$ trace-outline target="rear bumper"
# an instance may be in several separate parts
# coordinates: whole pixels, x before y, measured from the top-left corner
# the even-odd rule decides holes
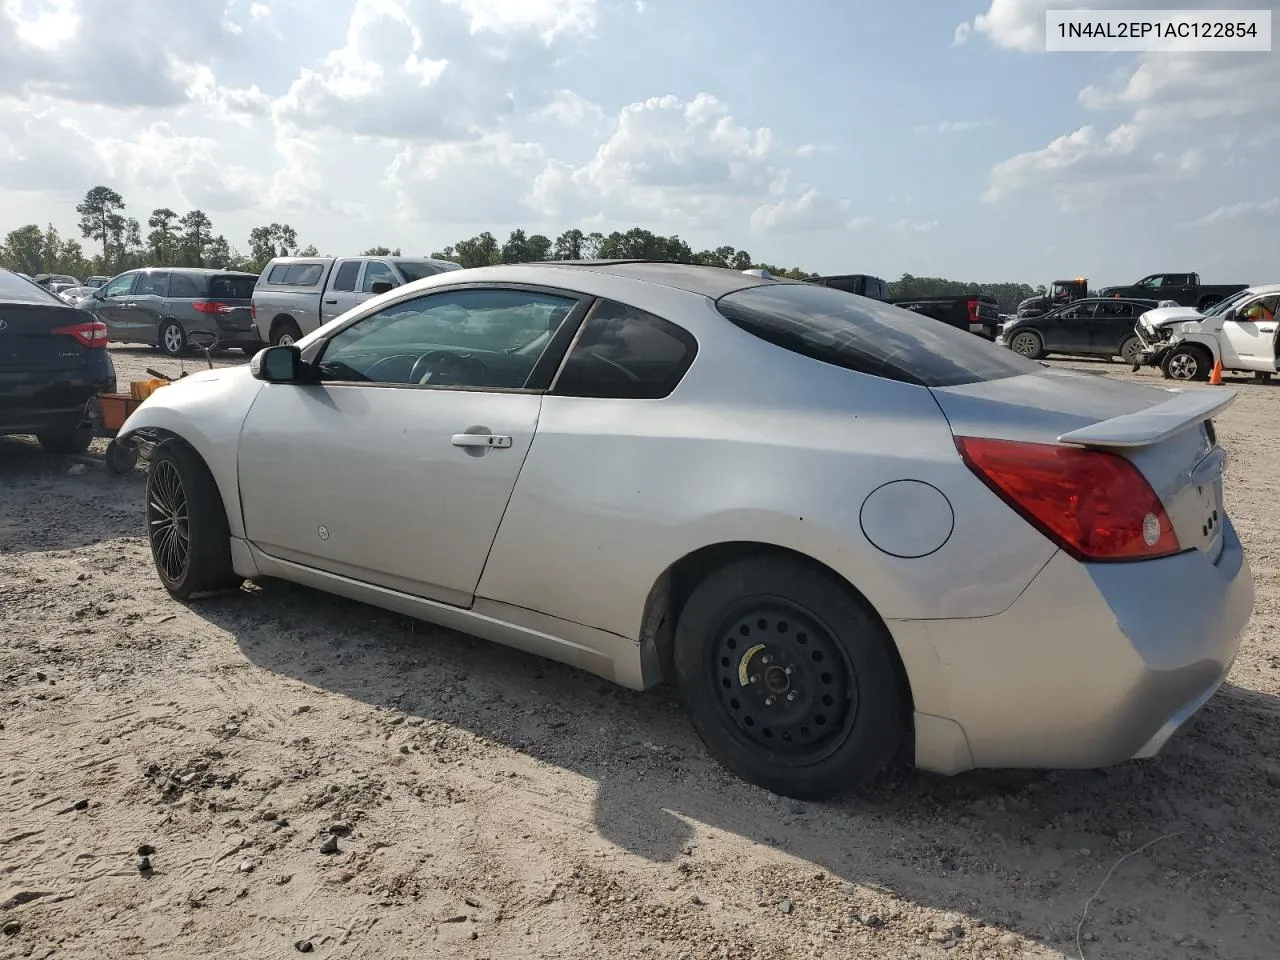
[[[104,349],[99,357],[95,357],[72,377],[64,373],[44,371],[0,371],[0,433],[11,434],[71,430],[85,422],[89,404],[99,393],[113,391],[116,386],[116,374],[109,355]]]
[[[968,326],[969,332],[989,340],[995,341],[997,324],[995,323],[970,323]]]
[[[975,767],[1093,768],[1156,755],[1218,689],[1232,666],[1253,607],[1255,583],[1236,532],[1228,520],[1224,530],[1224,549],[1216,564],[1198,550],[1143,563],[1084,565],[1058,553],[1010,608],[997,616],[970,620],[889,622],[908,672],[916,708],[916,764],[946,775]]]

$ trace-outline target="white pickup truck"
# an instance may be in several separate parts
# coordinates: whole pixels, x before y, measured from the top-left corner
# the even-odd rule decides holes
[[[1220,360],[1223,371],[1251,371],[1257,380],[1265,380],[1280,369],[1278,342],[1280,338],[1280,283],[1247,288],[1232,295],[1201,313],[1193,308],[1173,307],[1148,311],[1139,318],[1135,331],[1143,344],[1133,369],[1146,365],[1160,367],[1166,378],[1178,380],[1207,380],[1215,362]]]
[[[289,344],[372,297],[401,285],[446,271],[462,269],[456,262],[435,259],[392,256],[361,256],[348,258],[306,257],[282,257],[272,260],[262,272],[252,294],[253,323],[261,342],[272,345]]]

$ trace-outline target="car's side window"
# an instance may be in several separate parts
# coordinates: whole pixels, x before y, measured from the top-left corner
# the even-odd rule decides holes
[[[136,274],[130,273],[116,278],[107,284],[103,292],[104,298],[116,297],[128,294],[132,289],[137,276]]]
[[[141,273],[133,295],[140,296],[157,296],[162,297],[166,296],[170,276],[167,272]]]
[[[612,301],[603,300],[598,302],[587,319],[553,389],[554,394],[578,397],[652,399],[665,397],[673,391],[691,365],[697,353],[697,342],[686,330],[650,313]]]
[[[321,381],[334,382],[506,389],[523,389],[554,337],[579,300],[544,292],[498,288],[453,290],[429,294],[393,304],[362,319],[332,336],[316,364]]]
[[[1280,305],[1280,296],[1260,297],[1238,312],[1238,318],[1243,321],[1250,322],[1269,322],[1275,320],[1277,310]]]
[[[335,292],[354,292],[361,261],[349,260],[341,263],[336,272],[332,288]]]
[[[371,293],[373,288],[373,284],[379,281],[385,281],[397,286],[397,278],[389,265],[384,262],[375,260],[366,262],[360,292]]]
[[[1060,319],[1068,321],[1077,321],[1091,318],[1094,312],[1094,304],[1079,304],[1064,309],[1059,315]]]
[[[169,286],[168,299],[195,299],[200,296],[200,291],[194,279],[189,275],[180,273],[172,275]]]

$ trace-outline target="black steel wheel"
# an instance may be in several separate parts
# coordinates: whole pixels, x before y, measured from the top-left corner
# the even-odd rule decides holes
[[[715,641],[710,645],[708,671],[715,679],[715,692],[726,715],[731,717],[743,744],[777,751],[781,763],[790,755],[806,763],[838,746],[857,716],[858,690],[848,659],[826,626],[808,611],[789,601],[748,598],[715,632]]]
[[[153,455],[147,477],[146,516],[152,556],[160,580],[171,595],[186,600],[195,594],[237,586],[241,580],[233,572],[230,551],[230,537],[224,508],[213,479],[204,464],[194,452],[176,440],[162,443]]]
[[[895,668],[892,641],[880,621],[857,593],[825,570],[791,557],[766,555],[735,561],[709,575],[694,588],[677,622],[673,662],[676,682],[695,729],[718,761],[742,778],[780,794],[807,799],[819,799],[845,792],[875,774],[895,754],[904,730],[904,692]]]

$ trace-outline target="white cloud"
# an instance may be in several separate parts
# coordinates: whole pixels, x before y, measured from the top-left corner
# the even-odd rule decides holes
[[[506,133],[491,133],[474,140],[442,144],[412,144],[397,153],[385,171],[383,182],[396,196],[396,213],[401,219],[410,221],[431,220],[453,222],[515,222],[523,219],[520,214],[520,197],[533,175],[545,162],[545,154],[538,143],[514,142]]]
[[[548,43],[565,33],[584,34],[594,28],[596,21],[596,0],[443,0],[447,4],[458,7],[468,18],[472,33],[509,33],[531,31]]]
[[[1058,137],[1041,149],[1026,151],[993,165],[985,197],[990,203],[1020,192],[1048,192],[1064,210],[1092,201],[1123,202],[1152,187],[1192,180],[1203,170],[1242,162],[1242,151],[1266,149],[1258,135],[1280,127],[1280,60],[1272,56],[1213,54],[1147,54],[1122,58],[1111,82],[1089,84],[1078,93],[1079,105],[1096,113],[1123,114],[1123,118],[1105,135],[1092,123]],[[1046,0],[991,0],[988,10],[958,28],[958,41],[981,33],[996,47],[1025,52],[1043,51],[1045,10],[1070,5]],[[1124,8],[1133,4],[1107,0],[1098,8]],[[1191,8],[1201,4],[1177,0],[1164,6]],[[1243,133],[1247,145],[1237,147],[1233,140]]]
[[[1263,201],[1247,201],[1221,206],[1195,221],[1199,225],[1209,225],[1246,220],[1260,220],[1272,218],[1280,214],[1280,196]]]
[[[571,90],[563,89],[556,92],[548,103],[530,116],[535,121],[553,120],[563,125],[572,127],[587,124],[595,125],[600,123],[604,117],[603,111],[599,105],[590,101]]]
[[[208,137],[179,135],[169,124],[161,122],[152,125],[129,139],[104,138],[96,141],[95,147],[103,160],[110,179],[138,192],[152,195],[173,186],[188,206],[212,212],[227,212],[248,208],[262,194],[265,184],[259,175],[222,157],[216,140]]]
[[[0,93],[26,98],[40,93],[75,102],[125,106],[173,106],[185,101],[184,83],[178,75],[180,66],[208,62],[213,56],[234,56],[241,41],[236,26],[226,19],[226,0],[185,0],[181,16],[165,16],[161,42],[157,45],[155,32],[138,27],[156,21],[155,0],[48,0],[42,5],[7,2],[0,9]]]
[[[917,136],[957,134],[969,132],[989,126],[990,121],[974,121],[962,120],[960,121],[943,121],[919,125],[914,129]]]
[[[670,94],[630,104],[620,112],[615,131],[581,167],[553,160],[536,179],[530,194],[530,204],[547,215],[574,215],[600,212],[606,207],[617,216],[639,212],[693,225],[722,222],[730,205],[766,195],[777,172],[771,164],[779,149],[769,128],[750,128],[735,121],[724,103],[709,93],[700,93],[688,102]]]
[[[751,215],[751,228],[757,231],[790,232],[843,229],[857,230],[868,225],[873,221],[868,217],[857,217],[853,215],[851,202],[845,198],[837,200],[825,197],[815,189],[809,189],[799,197],[792,199],[784,198],[774,203],[759,205]]]
[[[939,225],[938,220],[920,221],[914,221],[907,219],[900,219],[893,224],[891,229],[898,235],[907,236],[928,233],[936,229]]]

